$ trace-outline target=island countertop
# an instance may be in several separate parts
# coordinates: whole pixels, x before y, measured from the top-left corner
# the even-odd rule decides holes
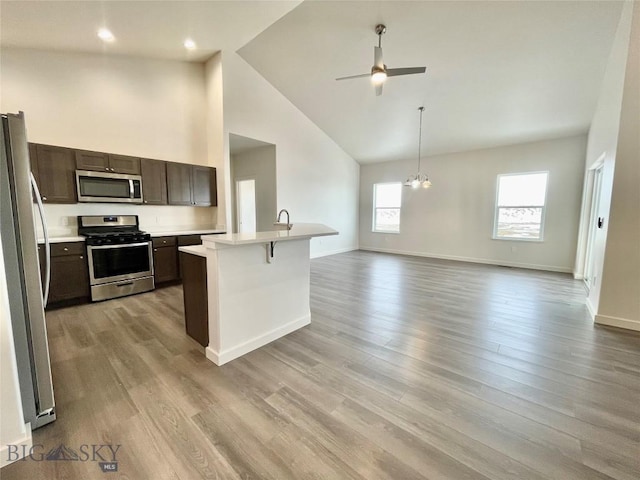
[[[202,245],[194,245],[190,246],[182,246],[178,247],[179,252],[184,252],[189,254],[196,255],[202,257],[206,257],[206,248]]]
[[[292,230],[282,230],[266,231],[246,233],[230,233],[219,235],[202,235],[203,243],[218,243],[232,246],[294,240],[323,236],[337,235],[339,232],[323,224],[299,223],[293,225]]]

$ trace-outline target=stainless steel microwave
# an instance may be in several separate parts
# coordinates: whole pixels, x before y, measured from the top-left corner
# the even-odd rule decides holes
[[[142,180],[141,175],[134,175],[81,170],[76,170],[76,180],[78,200],[80,202],[119,203],[143,203],[141,186]]]

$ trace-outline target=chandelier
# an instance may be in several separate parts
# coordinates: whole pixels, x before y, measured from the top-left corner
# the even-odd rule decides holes
[[[418,150],[418,164],[417,173],[408,177],[403,186],[408,186],[416,189],[420,187],[424,188],[428,188],[432,185],[427,175],[421,172],[420,168],[421,162],[421,154],[422,122],[423,112],[425,108],[422,106],[417,109],[420,111],[420,116]]]

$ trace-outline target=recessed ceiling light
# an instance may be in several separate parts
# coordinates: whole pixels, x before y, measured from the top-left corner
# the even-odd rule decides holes
[[[116,39],[115,38],[111,31],[105,28],[100,28],[98,31],[98,37],[102,39],[103,41],[108,42],[112,42]]]
[[[193,50],[196,49],[196,44],[192,39],[188,38],[184,40],[184,47],[189,50]]]

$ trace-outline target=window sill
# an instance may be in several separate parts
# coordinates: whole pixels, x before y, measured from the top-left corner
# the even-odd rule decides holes
[[[511,237],[513,238],[507,237],[498,237],[494,236],[490,238],[493,240],[510,241],[524,242],[539,243],[543,243],[544,239],[543,238],[537,239],[521,238]]]
[[[372,230],[371,234],[372,233],[382,234],[386,234],[399,235],[400,233],[401,232],[391,231],[386,231],[376,230]]]

